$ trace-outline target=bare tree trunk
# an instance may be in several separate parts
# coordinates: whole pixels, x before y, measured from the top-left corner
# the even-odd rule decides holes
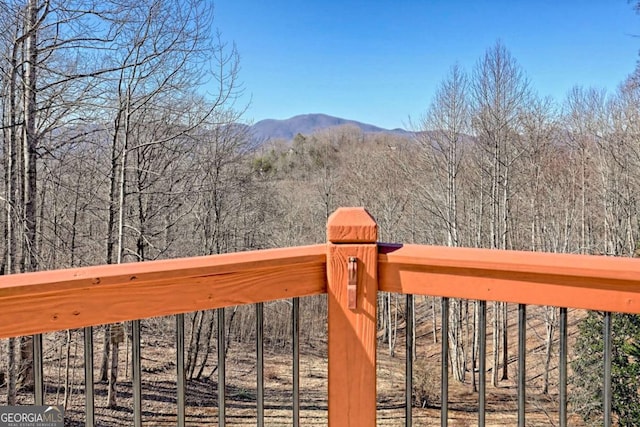
[[[503,189],[503,198],[502,202],[503,206],[502,225],[502,230],[501,249],[506,250],[508,247],[508,236],[510,209],[509,184],[509,166],[504,167]],[[501,327],[502,331],[502,357],[503,361],[502,366],[502,374],[501,379],[504,380],[508,379],[508,307],[506,301],[500,304],[502,312],[502,323]]]
[[[580,253],[584,254],[588,253],[587,249],[588,247],[586,231],[586,181],[585,177],[586,173],[586,163],[584,149],[581,149],[581,232]]]
[[[492,352],[492,368],[491,383],[495,388],[498,384],[498,374],[500,342],[500,311],[498,302],[494,302],[493,307],[493,330],[492,341],[493,345]]]
[[[204,352],[203,359],[200,365],[200,367],[196,376],[197,379],[200,379],[203,373],[207,363],[209,356],[211,352],[211,348],[212,336],[215,324],[215,316],[211,315],[210,321],[208,327],[205,339],[206,347]],[[209,312],[210,314],[213,312]]]
[[[112,343],[113,350],[111,353],[111,365],[108,388],[107,405],[108,408],[117,408],[116,388],[118,371],[118,363],[119,345],[117,341]]]
[[[391,293],[386,293],[387,305],[387,314],[389,326],[388,329],[389,333],[388,340],[388,350],[391,357],[393,356],[393,338],[394,332],[393,319],[392,308],[391,297]]]
[[[37,48],[38,0],[29,0],[27,16],[28,23],[26,40],[25,89],[25,121],[24,126],[25,132],[23,141],[24,205],[24,236],[25,246],[22,252],[24,271],[36,271],[38,254],[36,238],[37,224],[36,187],[37,183],[36,166],[37,146],[36,123],[36,113],[37,109],[36,100],[36,72],[38,52]],[[20,338],[20,347],[21,365],[19,382],[24,388],[31,389],[34,384],[33,359],[33,336]]]
[[[437,324],[436,303],[436,299],[435,297],[431,297],[432,319],[432,328],[433,342],[436,343],[438,342],[437,331]]]
[[[462,300],[455,299],[451,299],[450,323],[449,336],[449,348],[452,372],[453,372],[454,379],[460,382],[464,382],[466,370],[465,353],[465,344],[463,334]]]
[[[473,344],[471,328],[473,327],[472,322],[470,317],[469,300],[464,300],[465,310],[465,319],[464,323],[465,327],[465,338],[464,336],[465,344],[464,351],[463,353],[465,370],[465,374],[471,358],[473,354],[468,354],[474,350],[472,350]],[[472,370],[472,376],[473,374],[473,368]]]
[[[18,44],[15,43],[12,50],[11,67],[9,86],[9,137],[6,145],[5,158],[7,164],[5,168],[6,190],[6,224],[5,235],[7,252],[5,262],[5,274],[17,273],[17,244],[16,237],[17,209],[18,200],[17,193],[18,188],[17,129],[17,66]],[[7,399],[8,405],[15,405],[17,398],[17,377],[16,338],[9,338],[7,342],[7,351],[8,355],[7,366]]]
[[[71,406],[73,401],[73,397],[74,387],[76,384],[76,368],[77,366],[75,361],[79,360],[78,359],[77,354],[78,356],[78,348],[79,344],[77,339],[75,339],[74,342],[74,353],[73,357],[74,363],[72,364],[71,373],[70,387],[69,398],[70,403],[67,405]]]
[[[105,325],[104,328],[103,342],[102,351],[102,355],[99,374],[99,382],[108,382],[108,372],[110,348],[109,329],[109,325]]]
[[[398,294],[394,294],[395,306],[394,312],[393,331],[392,338],[390,346],[390,356],[395,358],[395,346],[397,341],[398,327],[398,316],[399,312],[398,301]],[[389,295],[391,299],[391,292]]]
[[[124,340],[125,346],[125,367],[124,378],[129,380],[129,345],[133,340],[133,327],[132,322],[124,322],[125,332],[125,342]]]
[[[16,338],[9,338],[7,346],[8,360],[7,399],[8,405],[16,405],[16,400],[17,396],[16,389],[17,382],[16,367],[15,346]]]
[[[33,336],[24,336],[19,338],[20,346],[20,369],[18,378],[19,387],[29,391],[33,389],[34,385],[33,358]]]
[[[479,188],[480,190],[479,199],[477,203],[478,209],[477,207],[476,223],[477,227],[475,237],[475,246],[479,248],[483,247],[482,242],[483,225],[484,211],[484,186],[483,181],[484,175],[480,173],[480,179]]]
[[[416,303],[412,304],[412,317],[414,320],[414,326],[412,332],[412,352],[414,360],[418,359],[417,358],[416,345],[416,330],[417,328],[415,327],[416,321],[415,322],[416,316],[416,311],[415,309]]]
[[[124,230],[124,211],[125,207],[126,175],[126,167],[128,144],[127,142],[129,130],[129,105],[127,104],[125,125],[124,130],[124,143],[120,158],[121,162],[120,167],[119,193],[118,214],[117,243],[116,263],[119,264],[122,262]],[[113,408],[117,407],[117,390],[119,347],[119,343],[124,341],[126,338],[123,324],[112,325],[110,325],[111,333],[111,375],[109,376],[108,407]],[[113,334],[114,327],[119,336],[114,339]],[[120,341],[120,333],[123,337]]]
[[[66,334],[66,340],[65,363],[65,375],[64,390],[63,403],[65,408],[68,408],[68,406],[70,395],[69,391],[70,387],[70,372],[71,340],[71,331],[67,329]]]
[[[545,342],[545,357],[543,377],[543,385],[542,394],[548,394],[549,388],[549,381],[550,365],[552,353],[553,339],[555,332],[555,328],[557,317],[557,309],[554,307],[546,307],[545,310],[546,337]]]
[[[478,392],[476,377],[476,373],[475,373],[477,364],[479,343],[479,335],[480,335],[478,330],[479,314],[478,306],[479,302],[476,300],[474,303],[473,326],[472,331],[472,341],[471,345],[472,349],[472,357],[471,355],[472,363],[472,388],[473,392]]]
[[[36,197],[37,181],[36,160],[37,152],[36,113],[37,109],[36,100],[36,70],[38,53],[37,48],[38,0],[29,0],[28,13],[28,27],[26,43],[26,52],[27,60],[25,66],[26,91],[25,96],[25,132],[23,153],[24,157],[24,201],[25,209],[24,214],[25,236],[25,249],[22,254],[26,259],[24,263],[26,271],[33,271],[37,270],[36,220],[37,214]]]
[[[190,329],[190,338],[185,369],[187,378],[193,379],[195,369],[199,352],[200,342],[200,338],[204,321],[205,311],[198,311],[193,316]]]
[[[56,385],[57,385],[56,389],[55,404],[59,405],[60,394],[62,383],[62,364],[61,362],[63,358],[63,350],[67,343],[61,343],[59,349],[58,359],[57,374]]]
[[[115,232],[116,204],[116,200],[118,196],[118,143],[119,121],[120,117],[118,115],[115,125],[115,132],[112,141],[111,154],[109,204],[107,227],[106,246],[106,262],[110,264],[115,262],[114,252],[116,239]],[[104,326],[105,333],[103,337],[102,354],[99,376],[99,381],[103,382],[107,382],[108,378],[108,370],[110,350],[109,325]]]
[[[503,361],[502,368],[502,375],[501,380],[508,380],[508,304],[505,302],[501,303],[502,315],[502,351],[503,355],[502,357]]]

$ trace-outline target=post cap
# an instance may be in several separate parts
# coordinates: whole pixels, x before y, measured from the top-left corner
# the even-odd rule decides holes
[[[353,207],[349,208],[341,207],[331,214],[327,223],[327,240],[332,243],[373,243],[377,242],[377,224],[373,218],[364,207]]]

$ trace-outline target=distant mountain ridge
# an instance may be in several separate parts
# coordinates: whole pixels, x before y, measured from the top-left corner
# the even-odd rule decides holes
[[[273,139],[281,139],[290,140],[294,138],[298,133],[306,135],[311,134],[317,131],[345,125],[351,125],[357,127],[364,133],[386,133],[398,135],[407,135],[411,132],[399,128],[391,130],[382,128],[374,125],[328,115],[316,113],[299,115],[284,120],[270,119],[261,120],[253,125],[250,130],[255,139],[261,141],[265,141]]]

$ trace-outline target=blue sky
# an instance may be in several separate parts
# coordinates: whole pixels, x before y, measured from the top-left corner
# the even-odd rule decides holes
[[[525,71],[539,95],[550,95],[560,102],[573,85],[593,86],[612,90],[634,70],[640,48],[640,17],[626,0],[493,1],[381,0],[358,1],[274,0],[269,1],[219,0],[215,4],[215,23],[225,39],[235,41],[241,56],[241,78],[245,87],[244,102],[252,101],[244,119],[256,121],[266,118],[284,119],[298,114],[323,113],[373,124],[387,128],[408,127],[409,117],[415,120],[426,110],[438,85],[446,76],[451,66],[457,63],[470,73],[480,56],[498,40],[502,41]]]

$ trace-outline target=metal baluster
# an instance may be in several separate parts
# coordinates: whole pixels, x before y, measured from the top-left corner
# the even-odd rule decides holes
[[[255,305],[256,311],[256,348],[257,370],[257,423],[258,427],[264,427],[264,356],[263,352],[264,348],[263,342],[264,336],[264,327],[263,314],[264,310],[263,303],[258,303]]]
[[[94,396],[94,390],[93,351],[93,332],[92,327],[85,327],[83,332],[84,334],[84,365],[85,387],[85,427],[93,427],[95,423]]]
[[[175,316],[176,322],[176,360],[177,390],[177,423],[178,427],[185,427],[185,353],[184,318],[184,314],[179,314]]]
[[[519,303],[518,308],[518,377],[517,381],[518,385],[518,427],[525,427],[526,401],[526,319],[526,305]]]
[[[34,397],[36,405],[44,405],[44,390],[43,367],[43,349],[42,334],[37,334],[32,336],[33,350],[33,360],[34,382]]]
[[[611,330],[611,312],[605,312],[604,317],[603,331],[604,345],[604,384],[603,399],[604,421],[604,427],[610,427],[612,423],[611,414],[612,393],[611,392],[611,359],[612,353]]]
[[[559,331],[559,401],[560,405],[559,412],[559,423],[560,427],[567,427],[567,308],[563,307],[560,308]]]
[[[217,333],[218,361],[218,423],[219,427],[224,427],[226,420],[225,395],[226,387],[225,356],[225,308],[220,308],[216,310],[217,316],[217,324],[218,328]]]
[[[448,424],[448,385],[449,363],[448,351],[449,351],[449,298],[442,298],[441,305],[441,368],[441,426],[446,427]]]
[[[132,380],[134,404],[134,427],[142,427],[141,414],[141,365],[140,320],[135,320],[131,322],[132,332]]]
[[[414,357],[413,350],[413,341],[414,319],[413,315],[414,299],[414,295],[406,295],[406,357],[405,366],[406,370],[405,375],[405,425],[408,427],[412,425],[412,404],[413,378],[413,361]]]
[[[478,427],[485,427],[485,417],[486,369],[486,301],[479,301],[479,320],[478,324],[479,344],[479,390]]]
[[[299,427],[300,415],[300,400],[299,391],[300,393],[299,378],[300,371],[299,364],[299,298],[293,298],[292,315],[292,330],[293,338],[292,336],[293,358],[293,427]]]

